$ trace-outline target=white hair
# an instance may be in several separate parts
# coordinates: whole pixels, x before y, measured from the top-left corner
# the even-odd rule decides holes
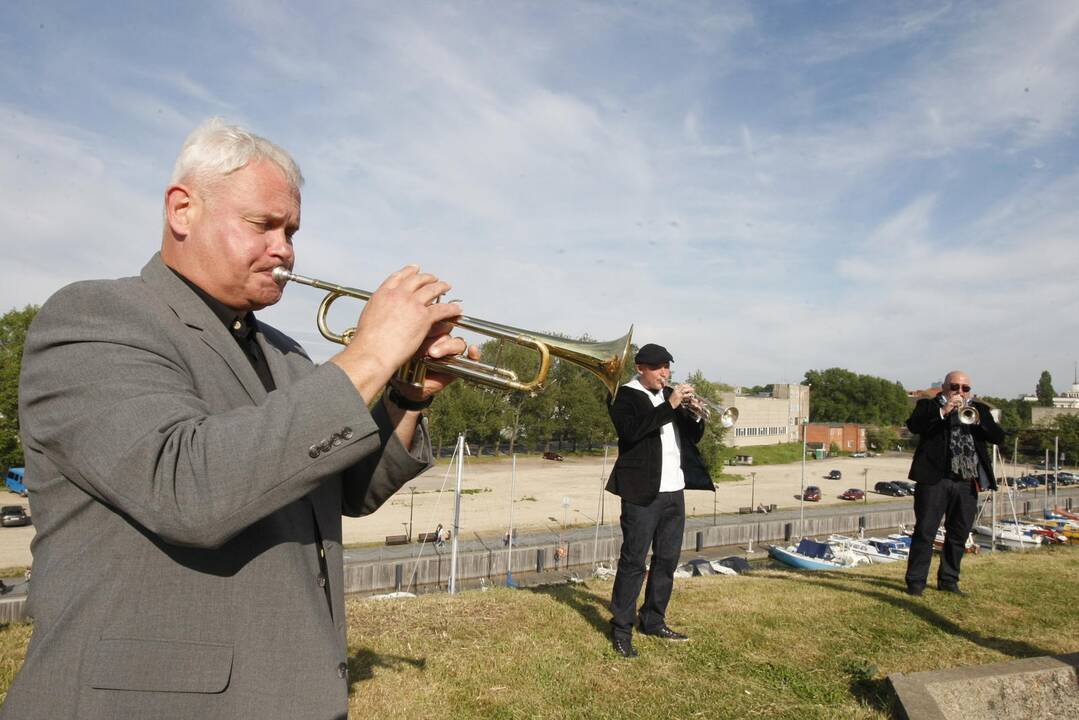
[[[253,162],[268,160],[280,168],[292,189],[298,193],[303,183],[303,177],[297,164],[286,151],[270,141],[236,125],[227,124],[222,118],[214,117],[204,122],[187,137],[174,166],[170,184],[176,184],[187,181],[205,189],[211,187],[218,181]]]

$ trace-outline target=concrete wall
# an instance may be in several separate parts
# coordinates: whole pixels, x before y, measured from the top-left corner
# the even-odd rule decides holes
[[[754,515],[738,523],[688,528],[683,538],[683,552],[712,547],[747,545],[751,539],[756,543],[786,542],[794,535],[821,537],[831,534],[857,534],[860,528],[872,529],[891,528],[914,523],[913,509],[806,517],[803,530],[799,533],[798,518],[769,519],[768,515]],[[448,588],[450,562],[448,549],[443,548],[437,554],[415,560],[379,561],[346,565],[345,588],[348,593],[372,593],[435,587]],[[613,538],[609,532],[597,542],[591,538],[566,543],[566,557],[556,560],[557,543],[513,550],[513,571],[517,573],[568,570],[572,568],[591,568],[594,556],[599,562],[616,558],[621,544],[621,533],[615,530]],[[458,581],[505,577],[507,560],[504,548],[459,554]]]

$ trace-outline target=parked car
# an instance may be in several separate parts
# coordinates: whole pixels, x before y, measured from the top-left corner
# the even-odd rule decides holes
[[[1079,476],[1071,472],[1062,471],[1058,473],[1059,483],[1062,485],[1071,485],[1079,482]]]
[[[907,495],[914,496],[916,485],[913,481],[903,480],[897,480],[895,481],[891,481],[893,485],[895,485],[906,492]]]
[[[886,481],[876,482],[874,488],[875,492],[880,494],[898,497],[906,496],[906,492],[892,482]]]
[[[827,476],[828,479],[837,480],[842,478],[841,470],[836,469],[831,469]]]
[[[561,455],[551,451],[547,451],[543,453],[543,459],[555,461],[564,461],[564,459]]]
[[[859,451],[860,452],[855,452],[851,453],[850,457],[855,458],[862,458],[867,457],[867,453]]]
[[[865,496],[864,490],[857,488],[850,488],[839,495],[839,499],[850,500],[863,500]]]
[[[819,487],[815,486],[806,486],[802,499],[806,501],[820,501],[821,497],[821,492]]]
[[[22,506],[2,506],[0,509],[0,526],[7,527],[31,525],[31,519]]]

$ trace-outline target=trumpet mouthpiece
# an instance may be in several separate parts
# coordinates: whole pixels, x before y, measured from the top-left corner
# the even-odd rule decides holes
[[[291,279],[292,274],[285,266],[277,266],[272,271],[272,277],[274,281],[280,285],[283,285]]]

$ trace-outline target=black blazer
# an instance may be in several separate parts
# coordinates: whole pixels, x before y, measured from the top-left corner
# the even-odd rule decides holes
[[[658,494],[662,464],[661,427],[667,423],[676,422],[680,439],[681,464],[687,489],[715,490],[708,471],[696,446],[704,433],[704,423],[695,421],[692,415],[682,407],[675,409],[667,402],[654,407],[646,392],[624,386],[619,389],[616,399],[607,409],[618,434],[619,455],[605,488],[631,503],[644,506],[650,504]],[[674,390],[665,387],[662,392],[667,399]]]
[[[949,446],[951,417],[941,419],[938,397],[919,399],[906,425],[910,431],[920,436],[908,477],[919,483],[933,484],[950,475],[951,460]],[[970,427],[979,461],[989,479],[989,489],[996,490],[996,484],[987,448],[987,442],[998,445],[1004,440],[1004,431],[994,419],[987,405],[975,399],[973,406],[978,410],[980,422]]]

